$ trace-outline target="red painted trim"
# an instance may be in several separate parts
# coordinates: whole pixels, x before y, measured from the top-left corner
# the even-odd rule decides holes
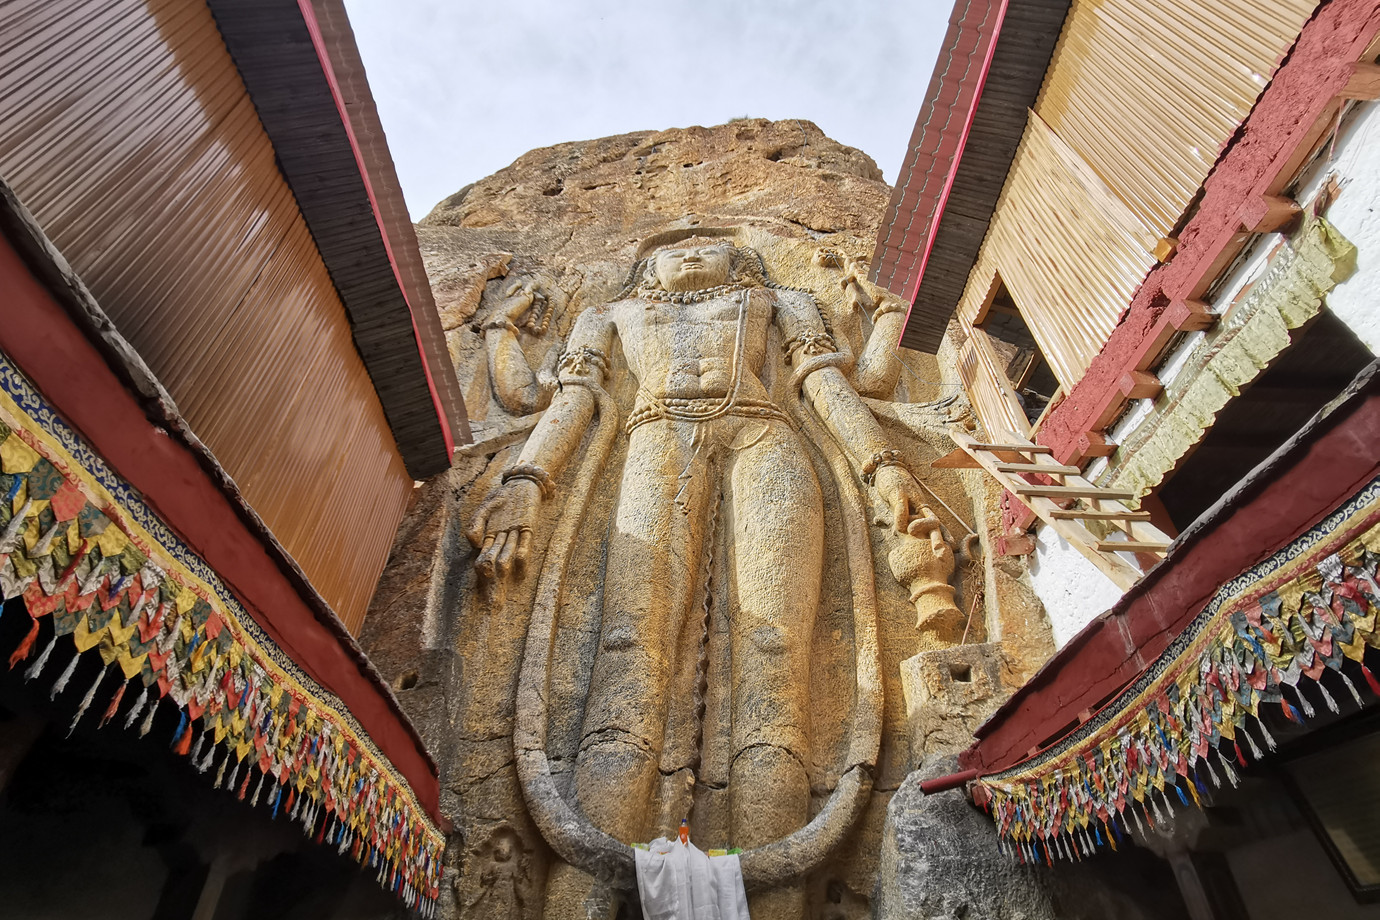
[[[321,29],[310,0],[298,0],[298,7],[303,17],[347,135],[396,281],[412,315],[413,310],[402,275],[396,260],[359,142],[354,132],[339,84],[335,74]],[[426,377],[435,412],[442,430],[447,456],[453,455],[455,447],[454,436],[440,399],[429,363],[413,315],[411,319],[414,338]]]
[[[1344,502],[1380,472],[1380,457],[1376,451],[1376,432],[1380,432],[1380,387],[1375,386],[1336,418],[1264,485],[1243,503],[1197,533],[1189,532],[1167,559],[1112,608],[1078,634],[979,729],[975,745],[959,757],[961,766],[990,773],[1008,769],[1067,734],[1076,713],[1095,711],[1154,662],[1224,584],[1291,542]]]
[[[914,282],[906,292],[906,300],[912,305],[907,309],[906,324],[913,309],[935,240],[971,130],[974,118],[979,106],[1008,6],[1009,0],[999,0],[993,24],[961,131],[956,144],[942,190],[936,203],[927,234],[924,248]]]
[[[897,281],[897,273],[905,267],[904,287],[912,291],[911,276],[920,277],[914,258],[918,234],[926,234],[926,259],[937,222],[937,211],[947,199],[988,72],[1008,0],[968,0],[961,7],[956,3],[938,63],[910,140],[908,160],[899,175],[874,252],[875,278],[881,286],[891,288]],[[956,112],[963,112],[964,124],[958,133],[948,127]],[[931,201],[925,224],[915,228],[914,220]],[[931,184],[943,179],[938,197],[929,192]],[[974,79],[973,58],[980,53],[980,70]],[[961,73],[950,74],[961,56],[963,60]],[[924,181],[916,190],[910,185],[918,174]]]
[[[395,713],[385,692],[308,606],[191,451],[150,421],[140,403],[7,241],[0,236],[0,287],[5,297],[0,346],[62,416],[118,474],[141,492],[147,502],[192,550],[205,559],[274,642],[319,684],[335,694],[414,790],[422,807],[439,821],[439,786],[436,770],[418,737]]]
[[[1199,298],[1236,254],[1244,240],[1240,220],[1243,205],[1275,192],[1292,177],[1283,174],[1313,127],[1348,81],[1354,65],[1380,31],[1380,7],[1372,0],[1333,0],[1322,5],[1302,30],[1292,50],[1207,179],[1198,208],[1179,235],[1177,252],[1171,261],[1153,269],[1134,296],[1123,318],[1082,378],[1046,418],[1037,438],[1064,464],[1081,460],[1080,440],[1090,432],[1100,431],[1122,403],[1119,382],[1128,371],[1147,368],[1158,356],[1147,352],[1158,339],[1164,315],[1173,302]]]

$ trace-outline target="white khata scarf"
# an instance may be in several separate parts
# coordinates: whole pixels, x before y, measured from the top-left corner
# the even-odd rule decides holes
[[[748,920],[749,916],[739,859],[736,854],[710,857],[693,845],[657,838],[647,849],[635,848],[635,862],[644,920]]]

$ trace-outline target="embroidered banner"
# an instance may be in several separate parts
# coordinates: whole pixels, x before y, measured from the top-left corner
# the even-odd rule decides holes
[[[1375,615],[1380,605],[1380,478],[1376,479],[1322,522],[1265,561],[1221,587],[1193,622],[1131,687],[1062,742],[1008,771],[983,777],[976,783],[977,799],[987,801],[1000,835],[1012,844],[1021,860],[1079,859],[1105,843],[1115,847],[1128,819],[1143,830],[1142,815],[1152,824],[1171,807],[1170,790],[1183,806],[1206,792],[1202,773],[1220,787],[1219,770],[1234,785],[1238,779],[1231,761],[1246,766],[1243,742],[1257,759],[1264,755],[1252,732],[1271,750],[1276,744],[1260,717],[1262,706],[1277,706],[1291,721],[1315,714],[1314,699],[1337,712],[1337,702],[1320,678],[1330,670],[1360,706],[1363,700],[1344,663],[1380,695],[1380,684],[1365,662],[1366,649],[1380,647]],[[1303,715],[1282,691],[1287,686]]]
[[[0,353],[0,596],[21,597],[32,622],[25,638],[9,658],[10,668],[25,662],[25,679],[43,678],[55,649],[70,638],[76,649],[51,686],[54,697],[66,688],[81,655],[97,655],[105,665],[75,710],[74,727],[100,699],[101,726],[118,717],[127,691],[138,696],[123,712],[123,726],[148,734],[159,706],[172,704],[181,715],[171,744],[203,774],[214,768],[215,785],[302,823],[308,833],[378,871],[379,881],[411,907],[431,914],[438,892],[444,836],[428,817],[407,785],[336,697],[313,681],[262,631],[205,561],[194,554],[43,400],[27,379]],[[33,656],[41,618],[51,618],[54,636],[40,654]]]

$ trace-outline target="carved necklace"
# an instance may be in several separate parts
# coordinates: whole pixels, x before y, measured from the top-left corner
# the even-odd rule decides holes
[[[747,286],[740,282],[732,282],[694,291],[673,292],[658,288],[638,288],[637,297],[641,299],[655,302],[683,304],[702,302],[742,290]]]

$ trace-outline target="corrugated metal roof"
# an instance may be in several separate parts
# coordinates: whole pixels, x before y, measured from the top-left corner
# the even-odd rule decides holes
[[[978,323],[995,276],[1002,279],[1065,392],[1071,390],[1101,349],[1155,259],[1150,250],[1155,240],[1095,174],[1083,166],[1041,119],[1032,113],[984,242],[956,311],[962,322]],[[1123,219],[1115,221],[1108,218],[1114,212]]]
[[[1149,6],[1140,0],[1079,1],[1062,36],[1049,75],[1035,108],[1047,124],[1116,191],[1144,224],[1161,236],[1169,236],[1217,160],[1317,5],[1315,0],[1165,0]]]
[[[1026,122],[1026,106],[1033,107],[1073,155],[1089,165],[1142,227],[1160,237],[1170,235],[1223,149],[1316,5],[1315,0],[1177,0],[1156,6],[1125,0],[1012,0],[1002,17],[990,12],[998,0],[960,0],[912,141],[912,147],[879,237],[874,260],[874,280],[911,300],[913,306],[901,339],[904,345],[934,352],[967,283]],[[971,99],[968,133],[957,132],[964,98]],[[993,44],[989,69],[972,66],[982,48]]]
[[[410,224],[397,218],[402,199],[380,129],[371,135],[369,164],[352,134],[352,118],[367,122],[372,105],[352,41],[342,11],[325,5],[330,42],[340,60],[330,60],[325,31],[321,31],[322,48],[314,40],[315,10],[291,0],[207,0],[277,156],[279,164],[350,318],[354,337],[410,474],[419,480],[450,468],[450,439],[468,440],[462,400],[427,286]],[[337,66],[344,72],[356,110],[353,116],[341,111],[349,104],[334,71]]]
[[[0,6],[0,171],[131,343],[176,399],[180,410],[342,619],[358,628],[411,491],[411,480],[351,332],[345,310],[207,6],[195,0],[59,0]],[[417,364],[416,343],[405,311],[400,326]],[[435,414],[423,376],[424,410]],[[383,282],[401,299],[390,269]]]

